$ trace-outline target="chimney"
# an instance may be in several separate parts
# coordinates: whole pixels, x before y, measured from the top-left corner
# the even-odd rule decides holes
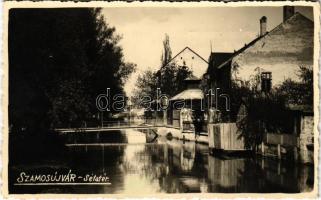
[[[294,15],[294,10],[295,12],[294,6],[284,6],[283,9],[283,22],[284,22],[288,19]]]
[[[267,19],[264,15],[260,20],[260,36],[263,36],[267,31]]]

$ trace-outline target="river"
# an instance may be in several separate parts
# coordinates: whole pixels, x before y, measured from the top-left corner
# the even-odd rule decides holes
[[[309,166],[283,162],[271,159],[247,158],[220,158],[209,155],[208,146],[191,142],[185,142],[175,139],[169,140],[162,137],[156,137],[152,130],[147,130],[143,132],[131,129],[132,130],[69,134],[66,138],[67,153],[65,155],[68,161],[59,169],[59,166],[41,167],[41,163],[37,166],[22,166],[10,168],[11,177],[9,186],[11,193],[75,193],[79,194],[88,193],[146,194],[165,193],[228,193],[251,192],[259,193],[280,192],[291,193],[311,191],[313,187],[313,166]],[[57,170],[72,170],[78,174],[106,174],[109,178],[111,185],[72,185],[68,186],[52,185],[13,185],[20,171],[26,171],[33,173],[47,173]]]

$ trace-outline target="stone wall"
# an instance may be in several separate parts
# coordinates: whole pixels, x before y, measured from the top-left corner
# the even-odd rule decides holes
[[[313,132],[314,128],[314,117],[312,116],[303,116],[301,120],[301,131],[299,143],[299,152],[300,160],[304,163],[313,163],[314,159],[314,136]]]

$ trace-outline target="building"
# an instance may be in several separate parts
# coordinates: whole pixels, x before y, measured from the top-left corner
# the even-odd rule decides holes
[[[282,84],[285,80],[290,79],[294,81],[299,81],[298,71],[300,67],[313,68],[314,26],[314,22],[304,16],[300,12],[295,12],[295,8],[290,6],[285,6],[283,10],[283,22],[270,31],[266,30],[268,19],[264,16],[259,20],[260,26],[260,35],[240,49],[231,53],[229,52],[213,52],[210,56],[209,67],[203,81],[207,88],[215,89],[218,88],[223,92],[229,93],[232,85],[247,86],[258,91],[267,92],[272,88]],[[269,133],[263,137],[263,148],[269,145],[263,154],[268,155],[267,151],[271,150],[270,155],[276,156],[282,159],[282,154],[290,154],[304,162],[312,162],[311,155],[313,155],[313,149],[311,146],[313,139],[313,114],[312,110],[308,111],[305,109],[295,109],[288,107],[287,113],[289,116],[288,120],[291,127],[289,127],[290,133]],[[223,113],[221,121],[225,123],[235,123],[236,119],[242,115],[246,114],[246,108],[242,104],[237,108],[230,111],[225,116],[223,108],[219,110]],[[211,107],[221,108],[220,102],[215,102]],[[209,126],[209,130],[215,130],[214,128]],[[215,118],[210,115],[210,119]],[[212,126],[218,126],[213,123]],[[308,105],[300,105],[305,107]]]
[[[185,48],[175,55],[163,68],[166,66],[171,66],[171,64],[175,64],[177,66],[183,66],[187,68],[192,72],[191,76],[184,81],[184,85],[180,87],[184,90],[179,93],[171,96],[169,103],[168,109],[160,111],[154,114],[158,118],[162,118],[165,125],[168,125],[179,129],[183,129],[183,116],[189,115],[193,103],[193,109],[198,109],[200,104],[203,98],[203,93],[200,86],[201,79],[206,72],[208,66],[208,62],[202,57],[197,53],[189,47],[185,47]],[[161,68],[159,77],[161,78],[164,76]],[[184,107],[178,106],[179,102],[184,102]],[[189,126],[188,130],[191,130],[190,124],[184,127]],[[188,120],[189,122],[192,120]]]
[[[256,38],[237,51],[233,52],[230,57],[228,53],[212,53],[209,67],[208,71],[216,73],[223,81],[219,79],[214,80],[212,84],[214,87],[218,86],[222,88],[229,88],[231,80],[241,85],[254,78],[257,74],[264,75],[266,74],[273,77],[271,80],[272,87],[280,84],[285,80],[289,78],[295,81],[299,79],[296,72],[297,72],[300,66],[313,68],[313,47],[314,22],[304,16],[298,12],[294,13],[294,7],[284,6],[284,21],[269,32],[266,29],[268,20],[264,15],[260,20],[260,35]],[[223,62],[220,60],[226,57],[229,57]]]
[[[194,116],[195,111],[201,113],[201,105],[204,98],[203,91],[199,88],[200,80],[195,77],[192,77],[185,80],[186,85],[184,90],[170,99],[170,109],[167,111],[168,115],[168,122],[175,127],[180,128],[184,132],[193,132],[194,134],[195,128],[193,122],[193,117],[202,117],[200,116]]]
[[[185,48],[175,55],[175,56],[164,66],[169,65],[174,63],[179,66],[183,66],[187,67],[190,71],[192,71],[193,76],[197,78],[197,79],[201,79],[204,74],[205,74],[208,67],[208,62],[201,56],[189,47],[185,47]]]
[[[168,102],[167,109],[159,112],[158,116],[162,116],[166,128],[164,128],[159,131],[160,135],[164,135],[186,140],[196,141],[205,143],[209,142],[205,133],[207,132],[207,127],[204,112],[205,109],[202,106],[204,97],[201,85],[201,79],[206,72],[208,65],[207,61],[189,47],[186,47],[171,59],[165,66],[169,67],[173,64],[186,67],[193,73],[190,76],[184,80],[184,82],[181,86],[182,89],[179,93],[172,95]],[[162,77],[162,70],[160,70],[160,77]],[[198,133],[197,138],[194,132]]]

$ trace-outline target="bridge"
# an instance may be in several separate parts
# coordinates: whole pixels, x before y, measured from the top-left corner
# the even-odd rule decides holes
[[[60,133],[81,133],[86,132],[90,133],[90,132],[107,131],[117,130],[136,129],[142,130],[147,129],[151,129],[160,127],[164,127],[164,125],[159,125],[139,124],[133,124],[126,122],[122,122],[116,121],[118,122],[106,122],[102,123],[102,126],[98,127],[90,127],[70,128],[64,128],[56,129],[54,130]]]
[[[88,128],[78,128],[60,129],[56,129],[54,130],[60,133],[68,133],[85,132],[89,132],[106,131],[116,130],[133,129],[137,129],[141,130],[146,129],[151,129],[160,127],[164,127],[162,126],[128,126],[124,127],[106,127]]]

